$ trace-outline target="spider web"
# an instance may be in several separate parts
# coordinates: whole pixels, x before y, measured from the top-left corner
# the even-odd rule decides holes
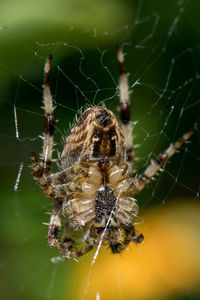
[[[1,4],[4,15],[0,29],[1,46],[0,50],[1,88],[0,100],[1,108],[1,139],[3,143],[1,157],[1,193],[2,203],[1,213],[2,238],[1,257],[2,295],[9,299],[109,299],[199,299],[200,292],[198,285],[200,276],[199,205],[200,180],[199,171],[200,164],[199,119],[200,108],[199,89],[200,78],[199,74],[200,58],[198,5],[197,1],[144,1],[128,1],[122,5],[120,1],[91,4],[79,10],[83,2],[78,1],[75,8],[70,1],[63,5],[63,13],[52,1],[48,11],[52,19],[36,24],[34,17],[35,10],[27,9],[26,4],[21,3],[23,18],[19,11],[14,18],[11,14],[8,6]],[[63,140],[70,131],[76,115],[91,105],[104,104],[118,116],[117,108],[119,101],[118,80],[119,76],[116,49],[117,43],[123,47],[126,71],[130,73],[129,82],[134,139],[135,148],[137,173],[141,173],[157,155],[191,128],[195,128],[196,132],[193,136],[167,164],[164,170],[137,198],[139,209],[139,215],[135,222],[137,230],[144,233],[145,239],[144,243],[137,246],[133,245],[121,255],[111,255],[110,250],[100,243],[97,249],[75,261],[63,261],[56,249],[49,248],[45,239],[47,228],[41,224],[50,218],[43,213],[51,210],[51,201],[39,192],[38,186],[34,184],[29,167],[29,152],[41,152],[41,141],[40,136],[43,130],[44,117],[41,109],[43,68],[45,58],[49,53],[53,54],[53,64],[51,74],[51,88],[56,107],[55,114],[59,121],[56,125],[54,158],[58,158],[63,146]],[[46,7],[41,7],[40,20],[46,18]],[[59,164],[55,163],[53,173],[58,170]],[[31,17],[27,22],[25,15]]]

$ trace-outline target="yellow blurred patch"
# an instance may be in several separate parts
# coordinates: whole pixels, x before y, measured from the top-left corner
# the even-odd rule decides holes
[[[189,201],[183,203],[183,199],[177,200],[175,205],[163,205],[152,209],[143,215],[144,222],[136,227],[138,232],[144,233],[145,241],[141,244],[137,245],[133,244],[120,255],[113,255],[106,246],[102,246],[101,250],[93,267],[91,265],[95,250],[89,255],[82,257],[76,267],[75,271],[72,275],[73,288],[76,287],[77,297],[76,299],[101,299],[99,300],[116,299],[162,299],[184,295],[196,288],[198,283],[200,283],[200,236],[199,232],[200,224],[200,205],[194,200]],[[68,290],[65,295],[69,294]]]

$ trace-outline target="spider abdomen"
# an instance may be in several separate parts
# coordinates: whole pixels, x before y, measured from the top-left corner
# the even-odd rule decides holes
[[[126,158],[125,146],[124,137],[121,130],[118,122],[114,114],[109,110],[105,107],[101,106],[96,106],[88,109],[82,114],[72,129],[70,134],[67,138],[62,154],[62,165],[63,169],[70,167],[77,161],[90,161],[93,159],[101,159],[108,158],[106,159],[118,158],[118,160],[125,160]]]

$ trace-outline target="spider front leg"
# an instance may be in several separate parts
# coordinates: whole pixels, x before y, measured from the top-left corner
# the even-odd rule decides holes
[[[38,162],[35,154],[33,152],[31,155],[31,163],[32,163],[31,167],[33,171],[33,174],[35,178],[39,183],[42,190],[43,190],[43,187],[46,183],[46,179],[50,174],[51,165],[53,148],[53,137],[55,122],[56,122],[54,118],[54,110],[53,101],[50,89],[49,82],[49,75],[52,57],[48,55],[48,57],[45,64],[44,71],[43,95],[44,100],[43,98],[44,107],[43,107],[45,115],[45,128],[43,136],[43,150],[41,156],[41,160],[42,161]]]
[[[178,150],[183,144],[186,141],[191,137],[194,132],[193,128],[187,132],[177,141],[173,144],[170,145],[164,152],[159,155],[158,156],[156,160],[152,160],[151,163],[144,172],[143,174],[139,175],[139,177],[135,180],[135,184],[133,192],[133,195],[138,193],[152,180],[153,176],[157,174],[160,170],[166,163]]]
[[[122,131],[125,138],[125,143],[127,154],[127,158],[130,163],[132,168],[133,168],[134,159],[133,142],[133,137],[132,130],[133,124],[131,121],[131,111],[130,100],[129,95],[130,93],[128,89],[128,76],[129,74],[125,72],[124,62],[124,58],[122,50],[120,46],[118,48],[117,56],[119,64],[120,74],[119,84],[120,100],[119,113],[120,111],[121,125]]]

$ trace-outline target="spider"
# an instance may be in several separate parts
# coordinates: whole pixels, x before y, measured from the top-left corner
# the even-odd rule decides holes
[[[61,171],[51,175],[51,167],[53,147],[53,135],[55,125],[53,99],[50,89],[49,80],[50,67],[52,59],[51,54],[46,60],[44,71],[43,96],[45,119],[45,128],[43,138],[43,149],[39,163],[34,153],[31,154],[31,166],[34,177],[38,182],[43,193],[49,197],[54,199],[47,238],[49,245],[59,248],[62,256],[66,258],[75,258],[83,255],[99,244],[101,240],[109,246],[113,253],[121,253],[131,243],[141,243],[144,239],[143,234],[137,232],[134,226],[134,219],[137,215],[138,209],[134,196],[142,190],[165,165],[167,161],[182,145],[193,133],[192,129],[183,135],[175,144],[171,144],[164,152],[159,155],[156,160],[152,160],[150,164],[142,174],[133,177],[133,169],[134,159],[132,127],[130,112],[130,103],[128,85],[128,75],[125,71],[123,51],[119,46],[117,54],[120,69],[119,88],[120,95],[119,112],[121,120],[120,125],[113,112],[109,110],[104,106],[94,106],[85,110],[75,124],[66,140],[61,157]],[[83,245],[79,250],[72,234],[78,230],[82,232],[82,241]],[[61,224],[62,214],[66,219],[64,229],[61,235],[62,222]]]

